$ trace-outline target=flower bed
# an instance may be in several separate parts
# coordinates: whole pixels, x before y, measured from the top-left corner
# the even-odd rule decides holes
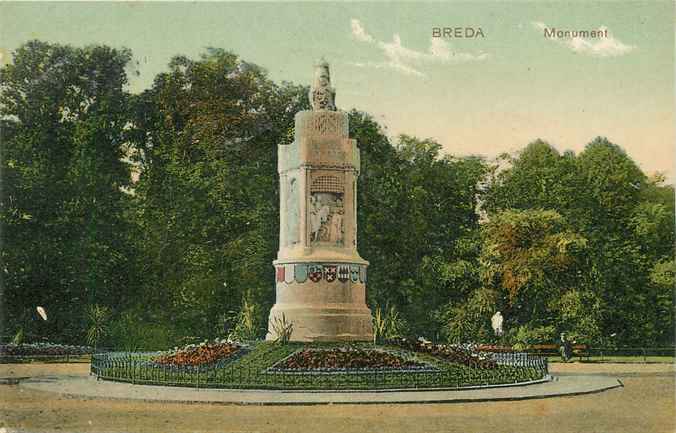
[[[427,353],[406,350],[390,345],[374,347],[372,343],[290,343],[259,342],[241,346],[240,350],[221,360],[207,365],[191,365],[157,364],[153,359],[168,354],[158,353],[118,352],[100,353],[92,356],[91,372],[101,379],[143,384],[236,389],[329,390],[345,390],[437,388],[460,388],[464,387],[522,383],[542,379],[547,375],[547,362],[525,355],[516,357],[510,354],[494,368],[475,368]],[[380,367],[348,368],[303,368],[287,369],[283,367],[306,351],[326,352],[318,355],[328,358],[327,353],[352,351],[377,352],[385,354],[372,356],[394,356],[404,361],[411,360],[420,365],[405,367],[406,363],[401,361],[402,368],[388,367],[389,363],[382,363]],[[318,360],[312,355],[310,360]]]
[[[275,364],[270,371],[328,371],[373,370],[396,369],[432,369],[428,365],[411,359],[407,359],[394,353],[372,349],[368,350],[350,347],[329,349],[304,349],[294,353]]]
[[[426,353],[431,355],[448,361],[465,365],[472,368],[491,369],[496,368],[498,364],[490,355],[482,353],[476,350],[476,346],[470,345],[446,345],[434,344],[428,341],[412,340],[403,338],[388,341],[389,344],[419,353]]]
[[[191,345],[168,354],[164,354],[153,358],[152,363],[163,365],[184,366],[196,366],[212,364],[225,359],[229,358],[240,351],[242,347],[237,344],[229,342],[217,342],[212,344]]]
[[[88,346],[79,346],[50,343],[32,343],[30,344],[4,344],[0,345],[0,356],[22,357],[39,356],[74,356],[92,354],[92,348]]]

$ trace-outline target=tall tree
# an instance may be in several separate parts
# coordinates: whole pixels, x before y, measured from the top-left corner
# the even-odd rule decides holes
[[[3,231],[4,299],[2,316],[8,318],[7,327],[25,326],[28,332],[74,341],[83,334],[86,303],[110,305],[122,303],[133,284],[129,277],[130,254],[124,215],[128,208],[128,196],[122,191],[129,183],[129,166],[125,163],[124,128],[128,121],[126,109],[127,95],[124,90],[126,79],[125,68],[130,58],[129,51],[100,46],[82,48],[32,41],[15,50],[13,62],[0,69],[1,90],[0,113],[2,117],[2,207],[0,215]],[[34,313],[37,304],[47,309],[48,319],[46,323],[37,322]]]
[[[267,78],[265,71],[226,51],[211,49],[197,60],[177,56],[170,63],[170,71],[157,77],[152,88],[137,98],[134,125],[137,149],[141,165],[141,178],[135,189],[138,208],[138,220],[145,234],[139,241],[148,260],[144,263],[143,304],[157,306],[148,310],[145,319],[151,321],[170,318],[179,334],[212,336],[221,324],[223,315],[240,308],[243,297],[250,296],[268,307],[274,299],[274,277],[271,266],[278,243],[278,182],[276,170],[277,144],[285,140],[292,125],[295,112],[307,106],[306,88],[288,84],[276,85]]]
[[[467,238],[478,225],[478,217],[475,211],[480,180],[486,169],[481,159],[440,157],[441,146],[432,140],[422,140],[406,135],[399,136],[395,146],[389,143],[381,128],[368,117],[355,115],[351,118],[354,136],[359,142],[362,154],[362,174],[359,187],[359,244],[362,255],[371,262],[368,288],[370,304],[383,306],[387,304],[396,306],[410,325],[410,332],[433,337],[437,333],[434,322],[430,321],[429,313],[452,297],[461,295],[462,288],[457,286],[455,277],[464,272],[466,263],[461,261]]]
[[[493,176],[489,179],[487,191],[482,206],[484,210],[491,212],[507,209],[550,209],[555,210],[572,221],[576,216],[576,211],[580,197],[580,193],[584,191],[583,181],[579,174],[574,153],[567,152],[562,155],[552,146],[546,142],[539,139],[529,144],[515,156],[507,155],[502,155],[497,166],[493,167]]]
[[[490,216],[505,209],[551,209],[565,217],[588,242],[586,264],[582,270],[584,289],[598,298],[601,317],[599,328],[600,338],[625,344],[656,343],[661,326],[655,322],[657,301],[659,290],[650,283],[650,272],[658,260],[673,258],[673,190],[663,186],[660,177],[650,180],[621,148],[601,136],[588,144],[583,152],[577,156],[569,152],[561,155],[547,143],[536,141],[527,146],[517,157],[505,157],[505,162],[490,180],[484,207]],[[662,313],[660,323],[666,323]]]

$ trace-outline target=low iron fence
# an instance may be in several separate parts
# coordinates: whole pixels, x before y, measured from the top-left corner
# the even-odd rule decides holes
[[[270,368],[274,363],[268,350],[254,352],[240,361],[223,362],[218,365],[186,366],[164,365],[153,362],[152,358],[160,353],[155,352],[137,353],[117,352],[93,354],[91,361],[91,373],[99,379],[127,382],[135,384],[182,386],[201,388],[262,389],[289,389],[320,390],[335,389],[350,390],[373,389],[458,388],[462,387],[522,383],[542,379],[548,375],[547,359],[519,353],[499,354],[498,368],[471,368],[463,366],[440,367],[436,370],[395,369],[389,368],[334,372],[326,371],[300,371],[296,372],[280,371]]]
[[[28,351],[25,353],[16,353],[16,351],[8,351],[0,344],[0,363],[13,363],[36,362],[52,362],[73,363],[90,362],[92,353],[106,353],[111,351],[111,348],[102,347],[92,348],[87,348],[80,351],[73,351],[67,350],[62,353],[36,353],[33,351]]]
[[[496,353],[490,353],[489,356],[496,361],[498,365],[503,365],[526,368],[532,368],[548,372],[548,361],[546,357],[538,356],[522,352],[504,352],[502,353],[498,352]]]
[[[607,362],[615,360],[619,357],[629,358],[623,362],[642,363],[666,362],[671,363],[676,356],[676,348],[672,347],[624,347],[606,348],[587,347],[582,351],[576,351],[572,358],[584,361],[596,361]],[[76,363],[89,362],[92,354],[74,354],[70,353],[60,354],[31,354],[11,355],[4,353],[0,349],[0,363],[45,362],[55,362]],[[513,363],[501,365],[511,365],[526,366],[530,363],[546,362],[547,355],[543,353],[527,353],[531,358],[524,358],[521,352],[512,352],[505,348],[505,352],[492,352],[491,357],[499,362],[507,356],[513,357],[504,362]],[[113,353],[113,348],[97,348],[95,353]],[[553,350],[549,356],[559,357],[558,350]],[[658,358],[664,358],[663,362]]]
[[[576,358],[580,360],[595,361],[612,361],[618,358],[627,358],[623,362],[633,362],[637,363],[648,362],[664,362],[671,363],[676,355],[676,347],[595,347],[584,344],[575,344],[571,346],[572,352],[572,358]],[[542,357],[557,357],[561,356],[561,346],[556,344],[541,344],[534,345],[526,349],[525,353]],[[514,353],[514,350],[509,346],[479,345],[478,351],[498,354],[507,353]]]
[[[612,360],[613,358],[622,357],[634,358],[639,361],[648,362],[654,362],[653,358],[658,358],[663,357],[668,358],[672,358],[676,356],[676,347],[626,347],[604,348],[597,348],[591,347],[586,349],[586,353],[581,356],[586,359],[597,358],[602,361],[606,360]]]

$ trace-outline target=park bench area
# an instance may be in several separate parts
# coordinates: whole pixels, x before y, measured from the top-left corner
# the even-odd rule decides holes
[[[582,362],[609,362],[632,363],[669,363],[673,362],[676,351],[675,347],[595,347],[585,344],[572,344],[572,358]],[[554,344],[535,344],[524,350],[528,354],[533,355],[556,358],[560,357],[560,345]],[[514,352],[513,348],[509,346],[485,345],[479,345],[478,349],[482,351],[501,353]]]
[[[538,344],[530,347],[527,351],[530,354],[549,357],[554,356],[560,356],[560,345],[552,344]],[[591,352],[589,346],[585,344],[574,344],[572,347],[572,356],[579,358],[580,361],[584,360],[589,361],[591,356]]]

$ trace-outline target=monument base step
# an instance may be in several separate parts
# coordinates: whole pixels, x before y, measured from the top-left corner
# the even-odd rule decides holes
[[[267,340],[271,341],[278,338],[274,333],[274,326],[275,318],[281,319],[283,314],[287,323],[293,324],[293,330],[290,341],[305,342],[358,341],[373,341],[372,321],[369,307],[341,310],[334,308],[329,308],[325,311],[317,308],[284,308],[277,305],[270,312]]]

